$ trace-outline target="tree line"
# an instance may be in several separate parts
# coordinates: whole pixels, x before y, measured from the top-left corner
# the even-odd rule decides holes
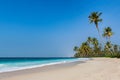
[[[100,38],[101,39],[101,43],[97,38],[93,37],[88,37],[87,40],[82,43],[79,47],[77,46],[74,47],[75,54],[74,57],[115,57],[120,58],[120,46],[116,44],[112,44],[111,40],[111,36],[113,36],[113,32],[111,27],[105,27],[103,32],[101,35],[99,28],[98,23],[103,21],[102,20],[100,17],[102,13],[98,12],[92,12],[88,18],[89,18],[90,23],[94,23],[97,30]],[[105,42],[103,39],[104,37],[106,40]]]

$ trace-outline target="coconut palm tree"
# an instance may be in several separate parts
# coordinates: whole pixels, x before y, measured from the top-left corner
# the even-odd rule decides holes
[[[103,21],[102,20],[100,17],[102,13],[100,12],[101,13],[97,12],[92,12],[88,18],[89,18],[90,22],[90,23],[94,23],[98,32],[99,36],[100,37],[103,44],[105,43],[102,39],[99,29],[98,24],[98,23]],[[106,44],[106,46],[109,50],[111,53],[112,53],[108,46]]]
[[[109,42],[107,42],[105,46],[106,47],[110,48],[108,49],[112,48],[112,44]]]
[[[92,38],[90,37],[88,37],[87,42],[90,44],[92,42]]]
[[[88,44],[87,42],[83,42],[80,48],[80,53],[84,55],[82,56],[86,56],[90,55],[90,54],[92,50]]]
[[[98,40],[95,38],[92,39],[93,49],[95,53],[98,53],[99,45]]]
[[[108,39],[110,43],[110,38],[113,34],[112,29],[109,27],[108,27],[104,29],[103,37],[107,37],[105,38]]]
[[[75,46],[73,50],[76,51],[80,50],[79,49],[79,47]]]
[[[104,52],[105,50],[106,55],[112,56],[114,53],[112,47],[113,49],[113,45],[108,41],[107,41],[104,47]]]
[[[98,44],[99,44],[97,39],[95,38],[93,38],[92,41],[93,45],[98,48]]]
[[[99,26],[98,28],[98,23],[102,21],[102,19],[100,17],[102,13],[100,12],[101,13],[97,12],[92,12],[88,18],[89,18],[90,22],[90,23],[94,23],[99,34],[100,36]]]

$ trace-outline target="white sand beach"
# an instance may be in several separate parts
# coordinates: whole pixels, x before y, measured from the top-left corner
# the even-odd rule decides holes
[[[50,67],[39,68],[27,70],[24,70],[13,72],[0,74],[0,80],[120,80],[120,59],[114,58],[94,58],[91,60],[87,61],[84,63],[78,63],[70,65],[68,64],[63,66],[59,65],[54,65]]]

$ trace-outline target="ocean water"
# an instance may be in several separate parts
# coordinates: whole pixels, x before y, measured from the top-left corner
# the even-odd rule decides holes
[[[86,58],[0,58],[0,73],[5,72],[7,72],[19,70],[31,68],[42,67],[44,66],[57,64],[68,63],[78,61],[85,61],[90,59]]]

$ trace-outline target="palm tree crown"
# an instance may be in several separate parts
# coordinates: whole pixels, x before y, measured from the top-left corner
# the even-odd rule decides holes
[[[110,49],[112,46],[113,45],[109,42],[106,42],[105,48],[109,47],[108,48]]]
[[[97,39],[95,38],[92,39],[92,40],[94,47],[98,48],[98,44],[99,44]]]
[[[101,22],[102,20],[100,17],[102,13],[96,12],[92,12],[88,18],[89,18],[90,22],[90,23],[94,23],[98,31],[99,31],[98,24],[98,22]]]
[[[75,46],[73,50],[76,51],[78,51],[79,47]]]
[[[112,29],[109,27],[108,27],[104,29],[103,37],[109,38],[110,40],[110,38],[113,34]]]
[[[90,53],[91,49],[87,42],[86,42],[82,43],[82,44],[80,48],[81,53],[87,54]]]
[[[90,44],[92,42],[92,38],[90,37],[88,37],[87,42]]]

